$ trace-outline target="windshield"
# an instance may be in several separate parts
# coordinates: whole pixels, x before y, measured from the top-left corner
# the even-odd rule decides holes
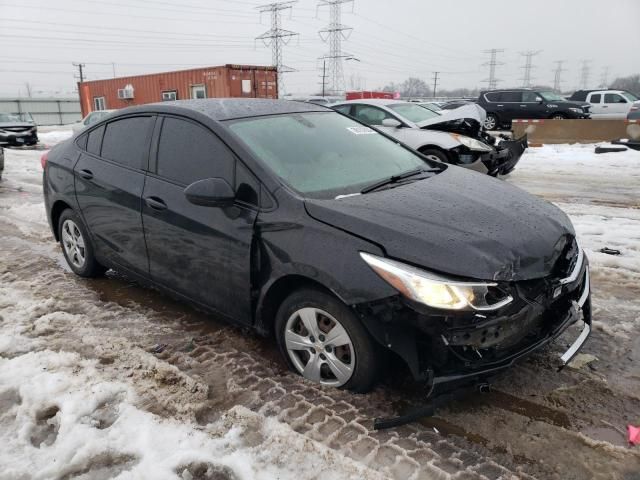
[[[396,112],[403,117],[414,123],[418,123],[438,117],[439,115],[431,110],[414,103],[399,103],[397,104],[388,105],[388,108]]]
[[[244,141],[254,154],[292,188],[306,196],[317,198],[332,198],[341,194],[357,193],[364,187],[387,178],[419,168],[430,168],[437,165],[427,164],[422,158],[372,129],[336,112],[313,112],[261,117],[230,121],[229,128]]]
[[[566,101],[566,99],[560,95],[554,92],[550,91],[542,91],[544,92],[540,92],[540,94],[545,100],[550,101]]]
[[[622,92],[622,95],[628,100],[632,102],[638,101],[639,99],[638,97],[630,92]]]
[[[0,113],[0,122],[28,122],[32,121],[31,115],[28,113],[15,114],[7,113]]]

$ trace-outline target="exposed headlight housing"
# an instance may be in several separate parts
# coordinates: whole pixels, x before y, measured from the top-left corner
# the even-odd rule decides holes
[[[493,147],[473,138],[458,134],[450,134],[453,138],[471,150],[474,151],[490,152],[493,151]]]
[[[360,252],[361,258],[383,279],[407,298],[434,308],[449,310],[476,310],[483,311],[499,309],[513,301],[513,297],[500,289],[496,283],[488,282],[465,282],[451,279],[393,260],[372,255],[364,252]]]

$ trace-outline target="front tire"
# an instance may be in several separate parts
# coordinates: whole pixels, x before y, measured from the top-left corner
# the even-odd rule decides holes
[[[562,120],[566,119],[566,117],[565,115],[561,113],[556,113],[558,114],[553,114],[551,117],[551,119],[558,120]]]
[[[94,255],[94,249],[84,224],[79,216],[72,209],[65,209],[60,216],[58,224],[58,236],[66,261],[74,273],[82,277],[94,277],[102,275],[106,269],[96,259]]]
[[[359,320],[349,308],[330,294],[315,289],[305,288],[292,293],[281,305],[277,313],[275,324],[277,343],[290,368],[312,382],[345,389],[358,393],[365,393],[374,386],[378,373],[378,361],[376,345]]]

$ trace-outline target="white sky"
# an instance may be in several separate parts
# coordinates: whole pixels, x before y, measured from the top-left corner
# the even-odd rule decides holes
[[[441,71],[439,88],[476,87],[488,76],[488,67],[480,65],[489,58],[481,51],[492,48],[504,48],[498,59],[505,63],[496,70],[501,86],[520,86],[522,81],[523,50],[542,50],[534,59],[534,83],[553,84],[554,60],[566,60],[562,84],[565,91],[579,87],[582,59],[590,60],[592,86],[601,83],[604,69],[608,67],[608,80],[640,72],[640,0],[578,0],[525,2],[504,0],[409,1],[356,0],[344,5],[342,23],[355,28],[342,48],[362,61],[345,63],[345,81],[348,88],[352,78],[364,88],[372,89],[416,75],[430,83],[434,71]],[[85,62],[87,79],[112,77],[112,61],[118,76],[229,63],[271,64],[271,50],[253,39],[270,28],[268,14],[261,18],[255,7],[262,2],[253,0],[0,0],[0,97],[26,93],[24,82],[29,82],[36,94],[74,94],[75,84],[73,62]],[[290,13],[284,13],[282,27],[300,33],[284,50],[284,64],[299,70],[285,77],[287,93],[311,93],[317,90],[321,65],[317,58],[329,51],[316,32],[328,24],[328,7],[316,9],[317,0],[299,0]]]

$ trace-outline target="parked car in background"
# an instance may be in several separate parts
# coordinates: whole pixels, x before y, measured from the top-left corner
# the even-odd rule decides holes
[[[0,145],[11,146],[17,146],[34,145],[38,143],[37,128],[35,121],[29,113],[14,114],[8,113],[0,113]]]
[[[274,337],[290,367],[311,382],[363,392],[371,388],[391,351],[406,362],[416,380],[434,384],[473,379],[505,368],[553,340],[574,323],[583,322],[583,332],[561,359],[566,364],[589,336],[591,319],[588,260],[576,240],[571,220],[559,208],[512,185],[428,159],[396,141],[359,122],[318,105],[279,100],[213,99],[176,101],[123,109],[56,146],[42,157],[45,206],[49,223],[72,271],[83,277],[97,276],[110,267],[243,326]]]
[[[602,89],[598,90],[580,90],[573,93],[568,99],[572,101],[583,101],[589,103],[591,107],[590,111],[592,118],[599,118],[624,119],[632,109],[637,110],[640,106],[640,100],[637,96],[630,92],[622,90],[613,90]]]
[[[444,110],[450,110],[459,108],[459,107],[474,103],[473,101],[467,100],[452,100],[442,104],[441,107]]]
[[[513,141],[503,140],[499,142],[483,130],[484,111],[473,103],[457,109],[438,113],[418,104],[399,100],[368,99],[356,100],[334,104],[332,108],[378,129],[410,146],[429,158],[471,169],[494,176],[511,172],[527,147],[526,137]]]
[[[627,120],[640,120],[640,106],[633,106],[630,110],[627,115]]]
[[[97,110],[90,113],[81,120],[72,125],[72,129],[74,132],[78,132],[99,121],[117,110]]]
[[[528,89],[506,89],[502,90],[481,91],[477,102],[487,113],[485,124],[487,131],[502,128],[510,128],[512,120],[517,119],[585,119],[590,118],[590,104],[583,101],[569,101],[553,91],[543,91]]]

